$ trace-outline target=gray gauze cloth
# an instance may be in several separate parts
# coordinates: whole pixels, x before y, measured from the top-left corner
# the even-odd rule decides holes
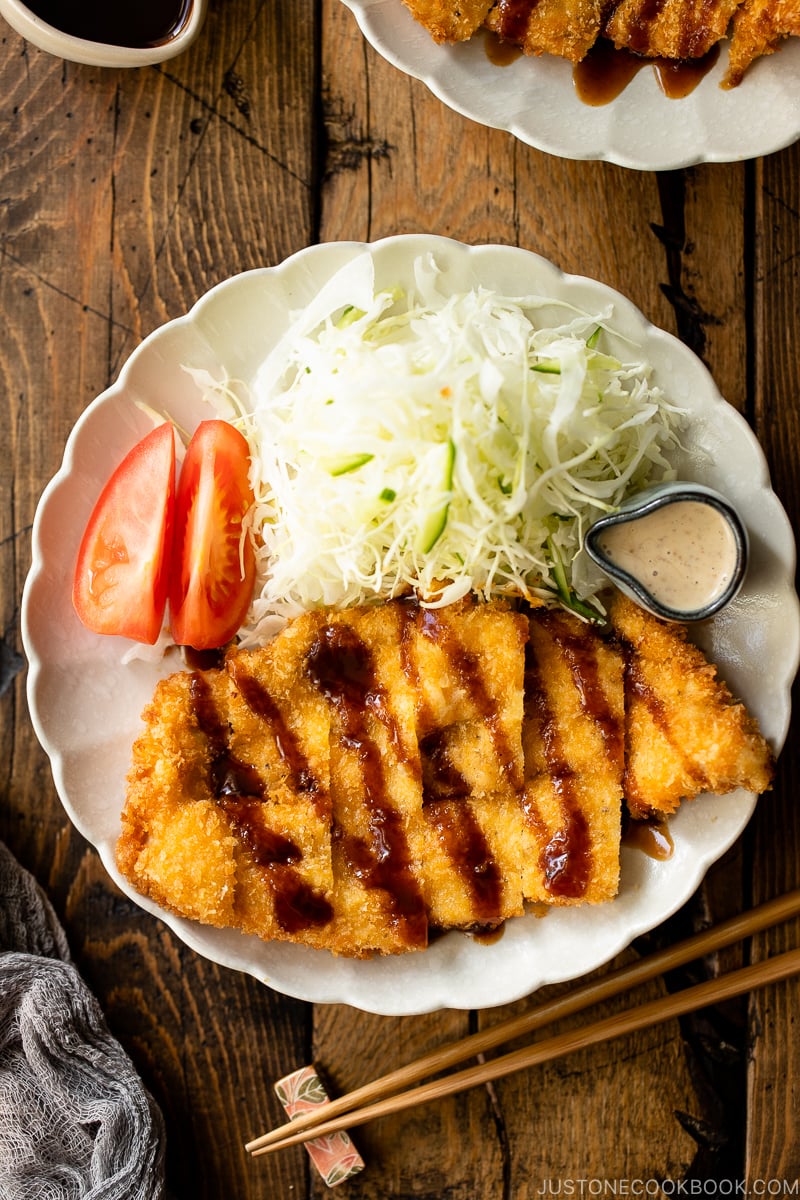
[[[120,1044],[111,1035],[99,1005],[72,964],[65,935],[52,908],[36,881],[0,842],[0,1197],[4,1200],[67,1200],[80,1197],[95,1200],[160,1200],[164,1195],[164,1132],[162,1116]]]

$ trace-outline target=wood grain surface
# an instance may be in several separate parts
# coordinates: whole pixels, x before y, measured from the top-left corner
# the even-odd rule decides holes
[[[199,957],[121,894],[63,812],[28,716],[19,617],[36,501],[59,464],[71,426],[146,333],[188,309],[209,287],[237,271],[276,263],[308,243],[419,231],[519,245],[543,254],[567,271],[594,276],[626,293],[652,321],[675,333],[706,361],[724,394],[749,420],[763,444],[777,493],[797,526],[800,441],[800,144],[762,160],[655,174],[549,157],[459,116],[372,51],[340,0],[215,0],[199,40],[186,55],[158,67],[122,72],[68,64],[37,51],[0,21],[0,373],[4,410],[0,502],[0,836],[44,885],[64,923],[76,962],[166,1116],[168,1189],[176,1199],[318,1197],[327,1192],[301,1148],[250,1161],[243,1142],[282,1119],[271,1083],[313,1057],[338,1093],[526,1005],[406,1018],[375,1017],[342,1005],[312,1007]],[[800,1171],[800,983],[794,982],[456,1097],[364,1127],[355,1137],[369,1168],[343,1188],[356,1200],[421,1197],[437,1200],[528,1200],[546,1194],[626,1194],[598,1190],[627,1180],[631,1194],[724,1194],[720,1180],[761,1195],[796,1195]],[[793,724],[775,783],[740,842],[715,866],[689,905],[622,955],[621,961],[800,883],[797,733]],[[649,986],[648,996],[794,944],[800,939],[797,922]]]

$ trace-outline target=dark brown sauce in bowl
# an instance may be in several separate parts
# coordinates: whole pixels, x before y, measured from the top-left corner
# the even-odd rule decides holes
[[[28,0],[28,6],[35,15],[61,32],[70,36],[104,44],[132,48],[146,48],[162,45],[175,37],[185,28],[193,9],[193,0],[137,0],[133,3],[110,3],[106,0]]]

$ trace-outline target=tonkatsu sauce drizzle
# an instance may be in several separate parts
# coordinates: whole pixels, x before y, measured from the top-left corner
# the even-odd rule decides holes
[[[501,872],[467,798],[470,792],[470,785],[453,762],[448,750],[446,728],[432,732],[421,740],[423,795],[423,814],[436,833],[439,841],[469,889],[476,912],[482,922],[490,923],[496,921],[502,909],[503,885]]]
[[[648,16],[631,31],[631,46],[617,48],[609,38],[599,37],[582,60],[572,65],[574,91],[584,104],[594,107],[604,106],[615,100],[642,69],[651,66],[661,91],[669,100],[680,100],[691,94],[713,68],[719,57],[719,43],[705,52],[697,53],[708,42],[709,32],[703,27],[694,31],[694,39],[687,37],[676,58],[647,55],[650,33],[647,22],[656,19],[665,0],[648,0]],[[486,31],[484,42],[486,56],[493,65],[506,68],[522,55],[531,16],[537,0],[500,0],[496,9],[496,25],[492,31]]]
[[[548,621],[553,638],[561,650],[568,665],[580,697],[583,710],[589,718],[593,720],[600,730],[609,758],[621,767],[624,760],[624,733],[622,720],[612,709],[599,677],[595,638],[591,636],[574,632],[572,628],[566,626],[559,613],[554,612],[541,618]]]
[[[482,676],[478,659],[457,640],[447,622],[435,609],[419,609],[418,620],[421,633],[431,641],[440,646],[455,674],[459,686],[468,697],[477,719],[485,723],[493,740],[498,759],[513,788],[521,789],[523,781],[518,777],[518,759],[509,743],[495,702],[488,690]]]
[[[668,861],[674,852],[674,843],[667,822],[657,817],[643,819],[628,819],[623,823],[622,844],[643,852],[646,856],[659,861]]]
[[[209,682],[196,671],[190,679],[190,695],[197,724],[208,742],[211,759],[209,767],[209,787],[255,865],[265,868],[274,896],[276,919],[286,932],[293,933],[308,927],[326,924],[332,919],[333,913],[327,899],[306,883],[293,868],[302,860],[302,852],[291,839],[270,829],[265,823],[260,802],[264,796],[264,783],[256,768],[237,759],[230,749],[227,727],[220,718]]]
[[[537,0],[498,0],[496,28],[500,37],[510,42],[523,42],[527,31],[531,15],[537,4]]]
[[[635,662],[635,648],[622,640],[621,644],[625,660],[625,693],[630,702],[634,700],[644,705],[648,712],[652,721],[676,755],[682,758],[686,774],[696,782],[698,791],[704,791],[710,784],[701,764],[691,759],[674,738],[666,707],[650,686]],[[634,805],[638,802],[640,795],[635,774],[630,768],[630,755],[625,753],[624,794]]]
[[[429,729],[419,737],[423,815],[434,831],[440,844],[469,889],[473,904],[482,924],[493,927],[502,909],[503,889],[501,872],[475,815],[468,803],[471,786],[452,758],[448,726],[429,728],[432,718],[422,707],[417,714],[420,729]],[[414,601],[407,601],[401,607],[403,618],[400,641],[402,671],[413,688],[420,692],[419,670],[412,648],[418,632],[440,646],[456,673],[460,688],[465,691],[480,717],[486,719],[496,745],[498,740],[503,749],[501,760],[507,773],[513,758],[500,725],[495,706],[483,686],[475,659],[457,641],[444,623]]]
[[[577,899],[584,895],[590,879],[592,863],[591,840],[586,819],[579,805],[574,788],[574,773],[566,760],[560,740],[557,721],[549,705],[531,645],[526,650],[525,691],[529,710],[537,720],[550,779],[561,806],[562,823],[542,850],[540,862],[546,889],[554,896]]]
[[[573,81],[578,99],[590,106],[604,106],[617,98],[643,68],[652,67],[661,90],[668,99],[682,99],[691,93],[711,70],[719,57],[719,47],[715,46],[701,57],[672,60],[661,57],[649,57],[637,52],[635,46],[629,49],[617,48],[607,39],[600,38],[582,61],[573,66]]]
[[[504,40],[493,32],[486,31],[484,43],[486,55],[490,62],[496,66],[506,67],[522,56],[523,52],[520,47]]]
[[[367,887],[382,889],[391,899],[396,924],[401,925],[409,945],[424,945],[427,937],[427,916],[420,888],[411,868],[411,858],[402,818],[390,802],[381,753],[369,728],[370,714],[383,723],[394,746],[400,746],[401,740],[384,693],[378,682],[371,651],[355,632],[345,625],[328,625],[323,627],[306,657],[307,674],[333,706],[338,718],[342,748],[356,752],[361,773],[364,802],[369,814],[370,843],[335,825],[333,833],[353,872]]]
[[[231,677],[242,698],[251,711],[263,721],[274,737],[278,751],[291,772],[297,791],[317,797],[321,790],[295,732],[287,723],[280,708],[263,684],[245,671],[235,660],[230,667]]]
[[[470,892],[475,910],[483,923],[496,922],[502,910],[503,882],[499,866],[494,858],[481,828],[469,804],[465,800],[453,801],[430,799],[424,800],[424,812],[427,820],[436,831],[438,838]]]
[[[470,784],[453,762],[448,750],[447,728],[435,730],[421,738],[419,743],[421,760],[423,796],[423,803],[436,800],[463,798],[470,794]]]

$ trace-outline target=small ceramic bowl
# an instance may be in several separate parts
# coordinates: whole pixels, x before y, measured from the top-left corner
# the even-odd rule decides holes
[[[73,62],[103,67],[138,67],[150,65],[172,58],[187,49],[196,38],[202,26],[207,10],[207,0],[186,0],[182,6],[176,3],[176,18],[174,29],[164,37],[145,45],[123,45],[105,41],[98,41],[72,35],[45,20],[21,0],[0,0],[0,14],[16,32],[37,47],[60,58]]]
[[[666,620],[681,622],[705,620],[718,612],[734,598],[745,579],[748,557],[748,532],[735,509],[723,495],[703,485],[681,481],[658,484],[631,497],[615,512],[595,521],[583,541],[586,552],[620,590],[656,616]],[[706,511],[696,509],[694,505],[702,505]]]

